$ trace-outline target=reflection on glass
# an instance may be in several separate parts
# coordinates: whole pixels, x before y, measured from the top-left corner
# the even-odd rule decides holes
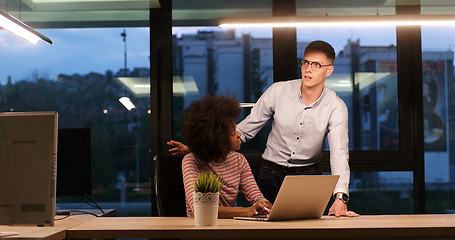
[[[425,168],[426,192],[426,208],[428,213],[455,213],[455,206],[453,203],[455,199],[455,189],[452,173],[454,169],[453,164],[453,158],[455,146],[453,141],[455,112],[453,110],[455,102],[454,89],[454,76],[453,67],[455,35],[453,31],[449,31],[443,27],[422,27],[422,69],[423,121]],[[422,11],[428,10],[426,6]]]
[[[0,42],[8,43],[0,46],[0,50],[9,60],[3,61],[0,70],[0,111],[57,111],[59,115],[59,128],[90,128],[91,143],[92,197],[103,208],[116,209],[118,215],[150,215],[150,129],[150,98],[149,91],[144,92],[140,85],[140,91],[136,89],[135,85],[149,84],[149,30],[145,28],[126,28],[129,47],[128,67],[124,66],[124,47],[121,34],[125,29],[103,29],[55,29],[42,31],[56,40],[51,47],[39,43],[32,48],[23,44],[23,40],[11,38],[5,31],[0,31]],[[78,198],[58,197],[57,204],[61,209],[92,208]],[[127,96],[136,107],[129,111],[119,101],[119,97]]]
[[[395,29],[391,27],[364,28],[360,27],[328,28],[313,28],[297,29],[298,58],[302,58],[304,49],[309,42],[319,39],[329,42],[335,49],[336,55],[333,74],[327,78],[325,85],[336,92],[338,96],[344,100],[349,110],[349,150],[397,150],[399,146],[398,111],[397,76],[395,37]],[[382,32],[381,36],[377,36],[376,32]]]
[[[183,120],[182,109],[186,108],[192,101],[200,98],[205,95],[227,95],[235,97],[241,103],[254,103],[273,81],[272,48],[271,29],[263,29],[259,31],[241,29],[241,31],[231,30],[221,30],[216,27],[199,28],[181,27],[174,27],[173,31],[174,37],[174,69],[173,88],[174,104],[173,108],[174,128],[174,139],[181,140],[181,124]],[[240,117],[240,121],[248,114],[249,108],[244,108],[244,113]],[[241,150],[247,150],[247,146]]]
[[[413,177],[413,172],[351,172],[350,191],[350,197],[349,208],[361,214],[409,214],[414,212],[414,194],[412,181]]]
[[[300,61],[303,56],[303,52],[308,43],[317,39],[325,40],[334,46],[337,55],[334,65],[335,69],[333,74],[326,80],[326,85],[337,93],[346,103],[349,110],[350,150],[396,150],[399,146],[398,114],[395,33],[395,29],[383,27],[379,29],[351,28],[315,28],[297,29],[297,54]],[[174,87],[174,138],[181,140],[179,128],[182,119],[181,110],[187,107],[192,101],[208,94],[222,94],[234,96],[241,102],[254,102],[272,83],[272,43],[271,34],[264,34],[264,30],[245,33],[245,29],[235,30],[222,30],[215,28],[182,28],[173,28],[174,40]],[[182,83],[195,85],[196,91],[181,93]],[[370,35],[378,31],[388,32],[379,39]],[[268,134],[257,136],[256,140],[265,143]],[[264,145],[259,143],[257,150],[252,147],[252,151],[262,152]],[[249,114],[247,109],[240,119]]]
[[[399,150],[399,144],[397,74],[395,28],[379,28],[309,28],[297,30],[298,57],[302,58],[304,49],[309,42],[320,39],[329,42],[335,49],[336,55],[333,74],[327,78],[325,85],[336,92],[339,97],[343,99],[349,109],[349,150]],[[365,214],[386,214],[413,213],[413,181],[412,172],[351,172],[350,187],[351,200],[349,208],[357,212]],[[376,207],[376,201],[381,201],[380,207]]]

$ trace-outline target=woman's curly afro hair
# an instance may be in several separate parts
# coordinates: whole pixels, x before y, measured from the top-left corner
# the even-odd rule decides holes
[[[190,150],[199,160],[208,162],[226,158],[228,154],[232,149],[230,138],[231,132],[235,125],[236,119],[242,111],[237,100],[232,97],[216,96],[207,95],[200,100],[193,101],[188,108],[184,110],[185,118],[183,125],[183,136]]]

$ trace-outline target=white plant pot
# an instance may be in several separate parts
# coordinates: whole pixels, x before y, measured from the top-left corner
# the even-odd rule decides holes
[[[193,204],[195,223],[196,226],[212,226],[216,225],[217,215],[218,217],[219,196],[219,192],[215,193],[207,193],[195,192],[193,199]]]

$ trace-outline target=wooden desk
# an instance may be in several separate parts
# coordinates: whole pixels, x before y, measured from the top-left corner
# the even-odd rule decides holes
[[[54,226],[46,226],[42,227],[23,225],[15,225],[11,226],[7,225],[0,225],[0,232],[15,232],[19,234],[5,237],[0,237],[0,239],[24,239],[57,240],[61,240],[66,238],[66,231],[67,229],[96,218],[95,216],[85,214],[83,215],[72,215],[67,217],[63,216],[56,216]],[[63,220],[57,220],[61,218]]]
[[[270,222],[245,221],[229,219],[218,219],[217,226],[195,227],[193,218],[181,217],[113,217],[97,218],[66,230],[68,239],[93,238],[177,238],[181,239],[200,238],[227,238],[231,239],[250,238],[269,238],[282,239],[289,238],[312,239],[341,239],[364,238],[409,239],[420,238],[455,239],[455,214],[439,214],[429,215],[366,215],[356,218],[338,218],[325,216],[320,219],[310,220]]]

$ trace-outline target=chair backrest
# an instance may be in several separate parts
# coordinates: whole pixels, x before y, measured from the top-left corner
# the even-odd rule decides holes
[[[157,208],[157,212],[159,216],[186,216],[186,206],[181,167],[182,157],[166,156],[154,156],[153,161],[155,172],[154,180],[155,196]]]

